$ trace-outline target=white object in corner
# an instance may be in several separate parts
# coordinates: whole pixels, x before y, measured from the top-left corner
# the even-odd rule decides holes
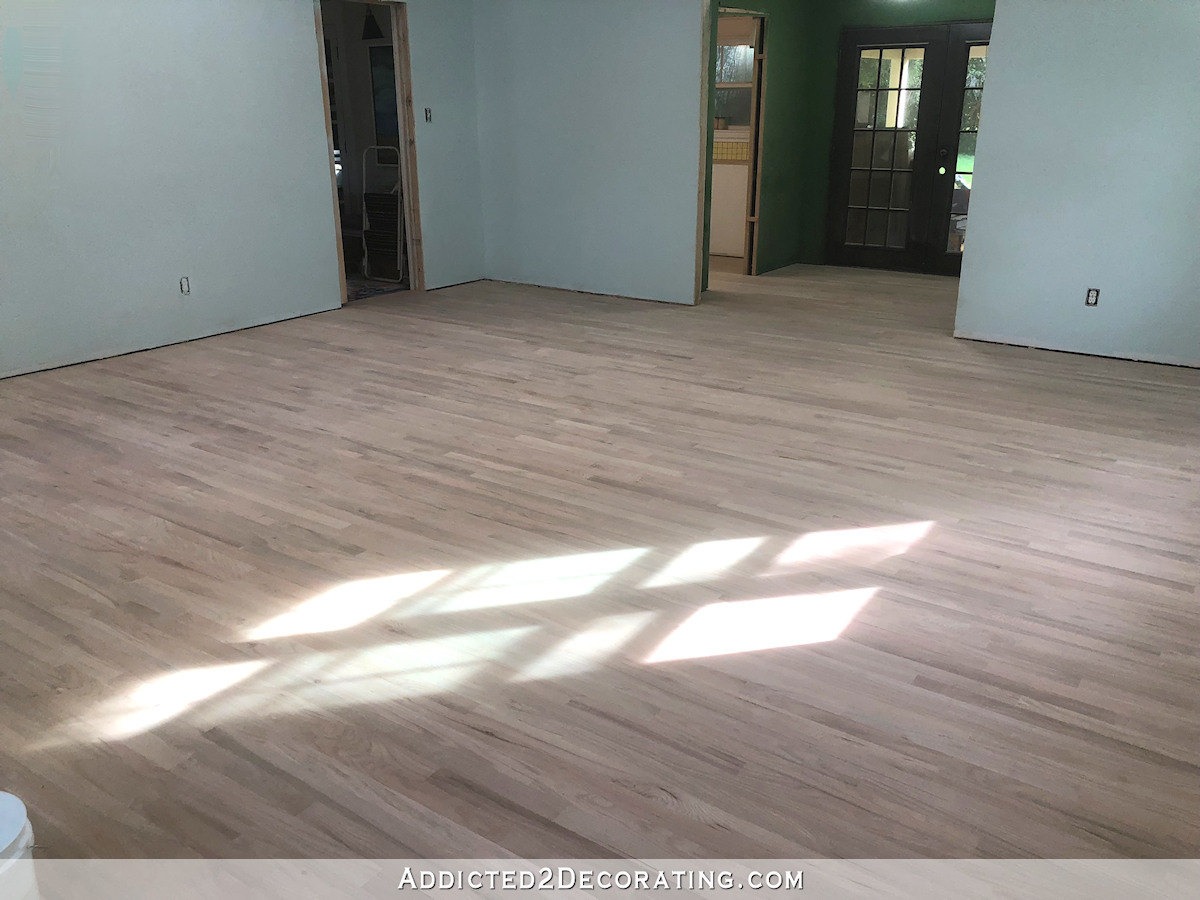
[[[19,798],[7,793],[0,792],[0,897],[16,900],[37,900],[38,894],[32,860],[34,837],[25,806]]]

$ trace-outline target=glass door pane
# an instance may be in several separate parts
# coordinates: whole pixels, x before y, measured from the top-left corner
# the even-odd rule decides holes
[[[988,44],[980,44],[969,47],[965,78],[953,191],[950,212],[950,224],[946,252],[959,255],[964,251],[975,162],[975,153],[980,122],[988,51]]]
[[[719,131],[744,129],[748,131],[751,125],[756,35],[756,20],[747,17],[721,16],[718,21],[718,42],[716,64],[716,97],[715,128]]]
[[[886,47],[860,50],[851,155],[850,188],[846,213],[845,245],[904,250],[909,244],[908,213],[910,206],[912,160],[915,150],[917,117],[920,104],[925,57],[925,47]]]
[[[991,28],[990,24],[966,22],[941,25],[844,29],[842,38],[838,77],[826,251],[831,264],[926,271],[954,275],[960,271],[970,202]]]

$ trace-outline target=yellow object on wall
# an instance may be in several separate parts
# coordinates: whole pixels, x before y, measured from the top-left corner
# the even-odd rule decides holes
[[[750,142],[724,141],[714,142],[713,153],[713,162],[748,162],[750,158]]]

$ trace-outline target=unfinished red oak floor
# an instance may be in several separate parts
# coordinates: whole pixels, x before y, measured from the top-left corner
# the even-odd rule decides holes
[[[4,787],[25,798],[47,856],[759,856],[1195,856],[1200,849],[1200,415],[1200,371],[952,340],[955,281],[895,274],[798,268],[755,279],[716,274],[713,293],[696,309],[489,283],[358,302],[338,311],[191,343],[4,381],[0,389],[0,756]]]

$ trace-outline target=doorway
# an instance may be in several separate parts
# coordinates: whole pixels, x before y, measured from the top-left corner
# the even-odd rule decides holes
[[[424,290],[416,186],[416,166],[406,5],[375,0],[319,0],[317,26],[321,44],[328,134],[345,302],[402,290]]]
[[[766,17],[760,14],[721,9],[717,21],[717,52],[715,60],[715,97],[713,123],[712,182],[708,254],[710,270],[750,275],[757,274],[758,212],[766,57]]]
[[[928,27],[852,29],[844,31],[839,68],[828,238],[828,258],[833,264],[959,275],[966,243],[969,206],[991,28],[990,23],[966,23]]]

